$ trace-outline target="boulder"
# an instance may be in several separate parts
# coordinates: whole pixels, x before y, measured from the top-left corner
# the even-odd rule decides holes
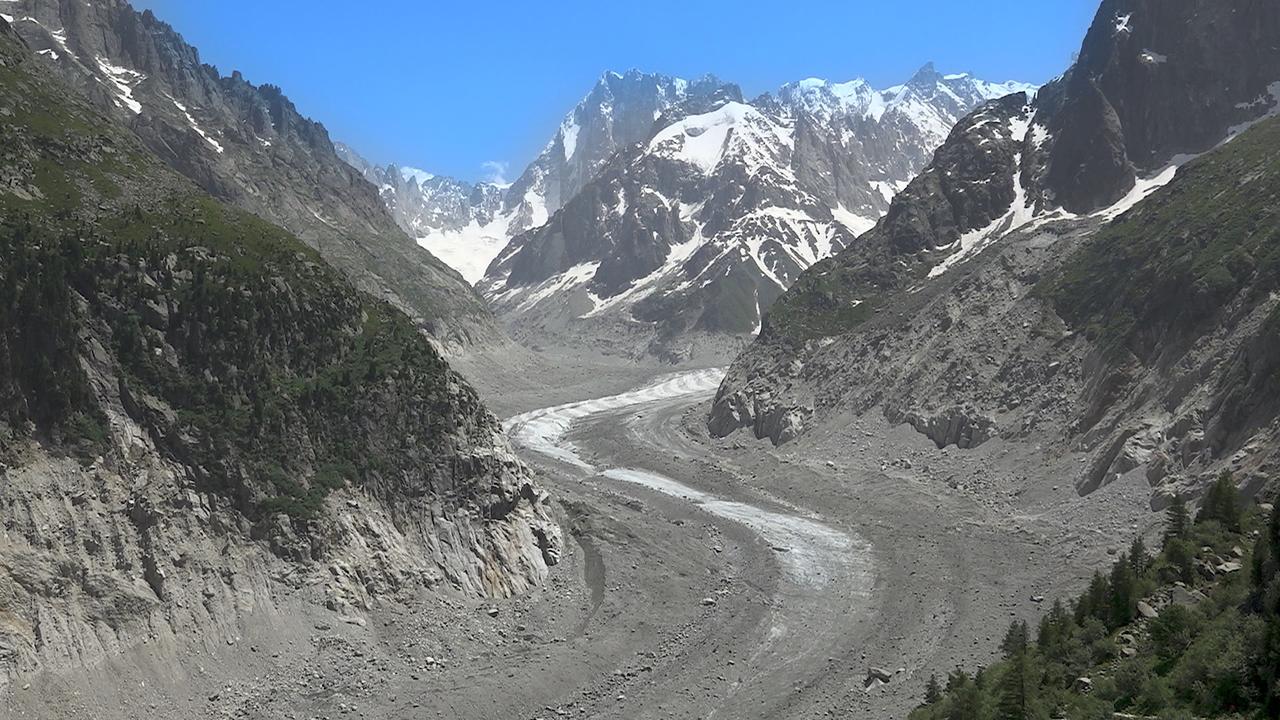
[[[1158,617],[1158,612],[1149,604],[1145,601],[1139,601],[1137,604],[1137,610],[1140,616],[1149,619],[1153,619]]]
[[[1174,587],[1171,594],[1171,603],[1176,605],[1187,606],[1192,606],[1208,598],[1203,593],[1198,590],[1188,590],[1183,587]]]
[[[889,683],[892,679],[892,674],[886,670],[876,667],[869,667],[867,673],[867,684],[871,684],[873,682]]]

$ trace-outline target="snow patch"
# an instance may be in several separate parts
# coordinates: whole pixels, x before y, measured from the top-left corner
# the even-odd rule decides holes
[[[127,108],[135,114],[140,114],[142,110],[142,104],[133,98],[133,90],[139,83],[146,79],[145,75],[134,70],[114,65],[100,57],[95,58],[100,69],[107,77],[109,82],[116,89],[117,104],[123,108]],[[58,33],[53,33],[56,39]],[[65,44],[65,33],[63,39]]]
[[[1140,60],[1149,65],[1165,64],[1168,60],[1168,56],[1149,50],[1144,50],[1140,55]]]
[[[576,121],[562,125],[563,147],[565,160],[570,161],[575,153],[580,127]]]
[[[430,180],[434,179],[437,175],[417,168],[409,167],[400,168],[401,177],[407,182],[412,180],[417,182],[420,186]]]
[[[845,227],[856,236],[859,236],[873,228],[878,221],[878,218],[869,218],[858,215],[848,210],[841,205],[832,209],[832,213],[835,220]]]
[[[707,242],[699,228],[689,240],[671,248],[663,265],[645,277],[636,281],[625,291],[609,298],[601,298],[592,293],[589,298],[595,303],[595,307],[589,312],[582,315],[581,319],[597,317],[615,307],[645,298],[657,289],[658,282],[676,271],[700,248]]]
[[[178,110],[182,112],[191,128],[201,137],[214,148],[216,152],[220,154],[224,153],[224,147],[203,130],[185,106],[170,96],[170,99]]]
[[[1150,195],[1173,180],[1179,168],[1194,156],[1178,156],[1166,167],[1146,178],[1138,178],[1130,192],[1118,202],[1093,214],[1096,216],[1111,220],[1127,212]]]
[[[1144,178],[1138,178],[1130,192],[1118,202],[1093,214],[1111,221],[1127,212],[1152,194],[1172,181],[1181,167],[1199,156],[1183,154],[1176,156],[1163,168]],[[1264,120],[1280,115],[1280,82],[1275,82],[1268,86],[1267,93],[1252,103],[1244,104],[1241,109],[1266,104],[1270,105],[1268,110],[1254,119],[1229,128],[1226,137],[1217,147],[1225,145],[1255,125]]]
[[[535,307],[543,301],[555,295],[562,293],[591,280],[600,266],[601,262],[591,262],[577,265],[543,282],[526,295],[516,308],[516,312],[525,312]]]
[[[1117,14],[1115,18],[1115,33],[1131,33],[1133,29],[1131,23],[1132,13],[1122,15]]]
[[[456,230],[435,230],[415,239],[419,245],[461,274],[468,283],[475,284],[483,278],[488,267],[508,243],[505,221],[496,221],[488,225],[482,225],[473,219],[466,227]]]

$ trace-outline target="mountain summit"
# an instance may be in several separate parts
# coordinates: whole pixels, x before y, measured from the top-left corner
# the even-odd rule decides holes
[[[648,353],[675,359],[736,342],[758,330],[763,312],[809,266],[844,247],[878,220],[895,194],[921,169],[957,119],[985,101],[1031,87],[1017,83],[993,84],[961,74],[942,76],[927,65],[907,84],[877,91],[862,79],[840,84],[814,79],[794,83],[747,103],[733,85],[689,84],[682,99],[652,119],[646,136],[616,153],[577,194],[543,224],[516,236],[488,270],[479,288],[515,333],[531,337],[562,334],[569,338],[607,338],[623,354]]]

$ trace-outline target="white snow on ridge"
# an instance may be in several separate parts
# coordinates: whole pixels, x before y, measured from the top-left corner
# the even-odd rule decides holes
[[[964,233],[950,246],[954,251],[931,269],[928,274],[929,279],[940,277],[952,268],[979,254],[1002,237],[1032,222],[1035,218],[1035,206],[1028,203],[1027,193],[1022,181],[1021,164],[1022,156],[1019,152],[1014,161],[1014,180],[1015,198],[1008,211],[984,227]],[[1028,116],[1012,119],[1008,126],[1009,138],[1024,139],[1032,132]]]
[[[14,17],[0,12],[0,19],[3,19],[7,23],[12,24],[14,21]]]
[[[142,104],[133,98],[133,89],[137,84],[146,79],[145,75],[131,69],[113,65],[102,58],[95,58],[99,67],[116,90],[117,102],[121,107],[126,107],[135,114],[140,114],[142,110]]]
[[[564,157],[566,161],[570,161],[576,151],[577,139],[580,131],[580,127],[576,120],[572,122],[567,122],[561,127],[563,140]]]
[[[214,148],[216,152],[220,154],[224,153],[224,147],[210,136],[201,128],[185,106],[170,96],[170,99],[173,103],[184,115],[188,123],[192,129]]]
[[[409,167],[400,168],[401,177],[406,181],[415,180],[420,185],[435,178],[435,174],[417,168]]]
[[[730,101],[718,109],[702,115],[690,116],[663,129],[650,142],[648,148],[650,152],[664,155],[696,167],[704,174],[711,174],[729,154],[752,169],[769,164],[781,173],[788,173],[780,155],[794,146],[794,139],[789,128],[776,123],[751,105]]]
[[[879,121],[890,111],[898,111],[934,135],[941,133],[944,139],[951,123],[944,119],[933,117],[937,114],[911,85],[899,85],[881,90],[874,89],[866,80],[859,78],[843,83],[835,83],[817,78],[810,78],[783,86],[780,92],[781,96],[797,103],[808,112],[818,115],[848,114]],[[994,100],[1020,91],[1033,95],[1039,89],[1037,85],[1015,81],[996,83],[975,79],[967,73],[943,75],[943,81],[937,85],[937,91],[949,96],[960,103],[964,102],[948,84],[964,81],[984,100]]]

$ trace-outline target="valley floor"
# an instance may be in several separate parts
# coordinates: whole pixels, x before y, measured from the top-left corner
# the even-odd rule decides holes
[[[302,718],[877,718],[902,717],[921,697],[928,676],[989,661],[1011,617],[1037,618],[1041,607],[1031,597],[1072,595],[1114,547],[1122,547],[1155,519],[1146,510],[1146,488],[1116,484],[1083,499],[1071,491],[1066,468],[1038,458],[1037,449],[991,442],[974,451],[940,451],[910,428],[890,428],[879,416],[852,418],[837,436],[807,437],[777,449],[739,435],[723,440],[709,439],[703,425],[712,390],[622,407],[604,407],[572,424],[566,439],[591,471],[521,448],[562,508],[569,551],[545,587],[531,597],[498,603],[426,595],[389,602],[358,621],[282,595],[276,614],[253,616],[239,635],[193,644],[165,638],[88,672],[40,675],[0,698],[5,718],[151,718],[160,710],[175,717]],[[614,395],[670,375],[670,369],[596,363],[570,355],[522,361],[513,373],[490,375],[487,401],[504,416],[566,402]],[[634,481],[637,474],[678,482],[661,493]],[[869,667],[884,668],[892,677],[887,684],[864,687]]]

